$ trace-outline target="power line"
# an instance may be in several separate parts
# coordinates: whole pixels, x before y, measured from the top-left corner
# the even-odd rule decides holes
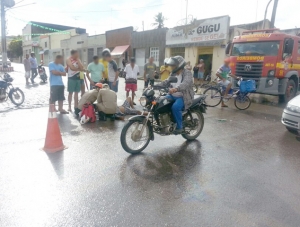
[[[129,8],[117,10],[116,8],[116,10],[110,9],[112,10],[108,10],[98,11],[99,10],[91,11],[80,11],[82,12],[78,11],[43,11],[39,10],[38,12],[56,13],[101,13],[99,12],[103,13],[108,12],[106,13],[113,12],[121,11],[134,10],[141,9],[145,8],[154,7],[165,5],[168,3],[164,3],[162,4],[152,5],[148,6],[132,8]],[[27,10],[25,11],[28,12],[35,12],[37,11]]]

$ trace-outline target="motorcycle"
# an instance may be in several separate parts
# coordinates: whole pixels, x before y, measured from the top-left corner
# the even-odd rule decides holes
[[[48,79],[45,68],[43,67],[43,63],[42,61],[38,67],[38,72],[42,81],[44,82],[42,83],[46,83],[47,79]]]
[[[174,132],[176,128],[176,122],[172,114],[172,106],[174,101],[167,98],[168,88],[165,88],[154,86],[160,89],[159,97],[155,97],[155,91],[151,88],[144,89],[143,95],[140,99],[140,102],[144,109],[148,111],[148,115],[144,117],[144,111],[141,115],[135,116],[130,118],[128,123],[123,127],[121,134],[121,145],[125,151],[131,154],[138,154],[144,150],[148,145],[150,141],[154,141],[154,133],[164,136],[175,135]],[[183,130],[182,137],[189,141],[195,140],[202,132],[204,125],[204,120],[203,113],[206,113],[205,95],[202,95],[193,100],[192,104],[189,109],[183,112]],[[169,77],[169,84],[178,82],[176,77]]]
[[[25,99],[25,96],[22,90],[17,87],[15,89],[12,84],[13,78],[7,73],[6,73],[1,77],[0,78],[0,102],[5,102],[9,98],[12,102],[14,104],[17,106],[22,105]]]
[[[126,77],[126,73],[125,73],[124,69],[118,68],[119,73],[119,77],[124,78]]]

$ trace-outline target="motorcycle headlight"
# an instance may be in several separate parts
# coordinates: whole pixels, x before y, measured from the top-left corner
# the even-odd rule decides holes
[[[296,113],[300,113],[300,107],[289,104],[287,104],[286,109],[292,112]]]
[[[147,104],[147,98],[144,96],[143,95],[140,99],[140,103],[142,107],[145,107]]]

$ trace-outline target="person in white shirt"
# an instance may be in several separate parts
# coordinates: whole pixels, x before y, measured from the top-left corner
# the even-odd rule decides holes
[[[130,64],[127,64],[124,70],[124,71],[126,74],[126,81],[125,91],[127,92],[126,94],[126,98],[130,96],[129,95],[130,91],[132,91],[132,100],[134,105],[136,105],[134,102],[135,93],[137,90],[137,77],[139,74],[139,68],[135,63],[135,59],[131,57]]]

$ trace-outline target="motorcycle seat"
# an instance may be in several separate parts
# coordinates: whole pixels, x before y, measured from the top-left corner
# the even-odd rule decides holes
[[[203,101],[205,98],[205,96],[199,96],[201,97],[197,97],[197,98],[193,100],[191,107],[193,107],[198,104],[198,103]]]

